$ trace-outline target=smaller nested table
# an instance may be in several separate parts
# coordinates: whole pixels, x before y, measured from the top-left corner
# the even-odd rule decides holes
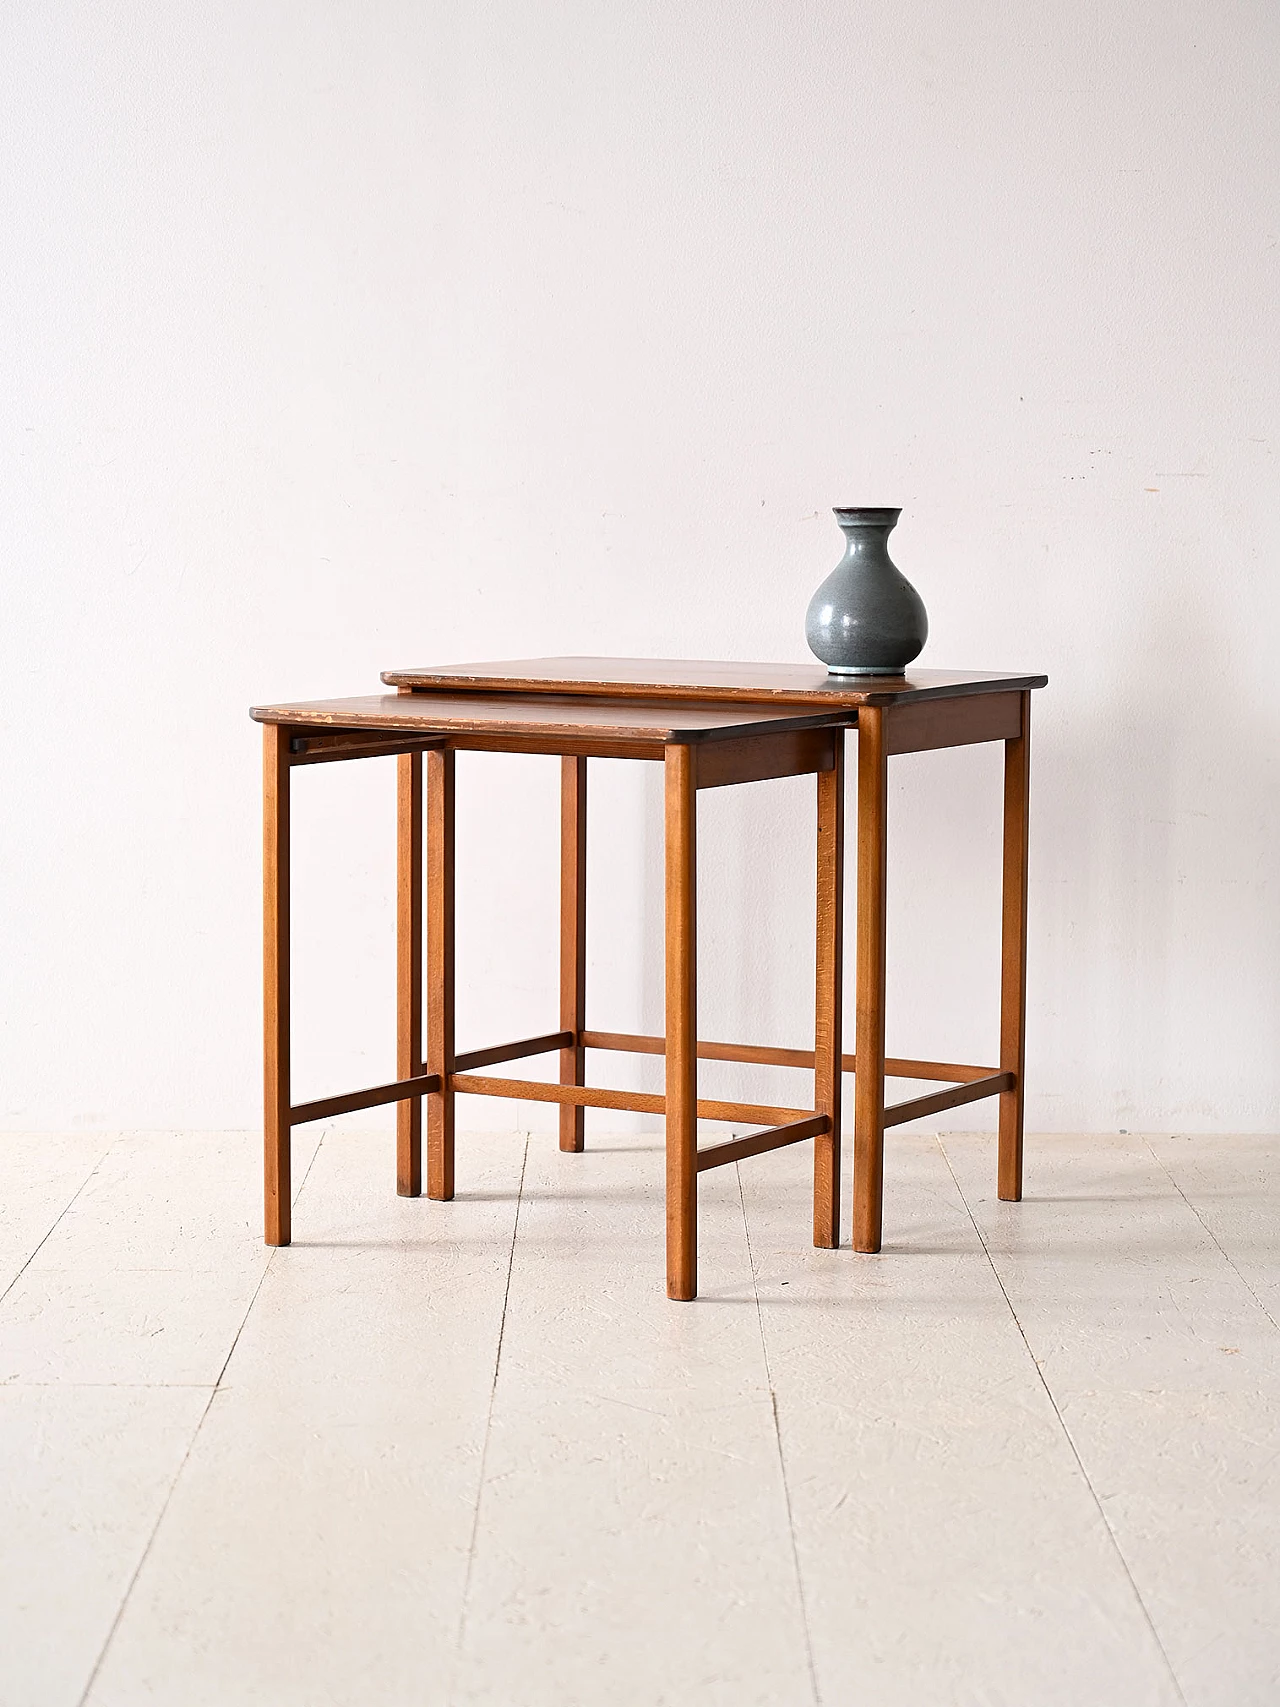
[[[854,1243],[860,1251],[880,1249],[885,1128],[987,1096],[1000,1096],[999,1189],[1005,1199],[1021,1196],[1029,693],[1047,678],[930,672],[849,682],[803,666],[707,664],[637,660],[546,659],[385,674],[396,694],[253,708],[264,727],[265,1230],[268,1244],[291,1240],[290,1132],[298,1124],[396,1102],[398,1192],[415,1197],[422,1189],[422,1102],[427,1103],[427,1195],[446,1200],[454,1193],[454,1098],[460,1093],[560,1103],[560,1148],[581,1152],[586,1106],[662,1113],[666,1124],[667,1291],[675,1299],[695,1297],[697,1173],[807,1139],[814,1142],[813,1240],[821,1248],[839,1245],[842,1074],[855,1071]],[[994,740],[1006,744],[1002,996],[998,1068],[885,1057],[884,1023],[887,760],[891,754]],[[387,1084],[295,1105],[289,1087],[289,788],[294,766],[389,755],[398,759],[397,1079]],[[700,1041],[696,1021],[696,796],[699,789],[808,774],[817,776],[817,903],[814,1049]],[[461,750],[558,754],[562,761],[560,1013],[557,1031],[458,1054],[454,1042],[454,754]],[[659,761],[665,772],[666,870],[666,1012],[663,1038],[590,1030],[586,1014],[586,763],[591,756]],[[858,727],[857,1050],[848,1056],[842,1046],[844,735]],[[697,1098],[698,1058],[811,1068],[812,1106],[778,1107]],[[665,1095],[603,1090],[585,1084],[585,1052],[600,1049],[664,1055]],[[559,1083],[488,1076],[478,1069],[548,1053],[558,1055]],[[885,1108],[885,1074],[948,1082],[951,1088]],[[758,1127],[746,1136],[698,1148],[697,1119]]]

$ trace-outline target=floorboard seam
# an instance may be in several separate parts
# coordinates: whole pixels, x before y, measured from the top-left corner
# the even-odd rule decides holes
[[[521,1169],[508,1259],[508,1263],[490,1393],[480,1458],[475,1507],[467,1558],[455,1645],[455,1659],[461,1659],[464,1642],[470,1592],[484,1489],[484,1481],[509,1300],[530,1139],[526,1133],[523,1148]]]
[[[776,1449],[783,1492],[808,1670],[815,1707],[822,1707],[799,1557],[791,1499],[781,1434],[776,1391],[773,1384],[761,1303],[756,1282],[756,1272],[740,1164],[735,1163],[746,1245],[766,1379],[769,1393]]]
[[[1177,1179],[1160,1157],[1148,1140],[1144,1139],[1147,1149],[1188,1208],[1195,1216],[1210,1240],[1253,1299],[1274,1329],[1280,1332],[1280,1325],[1261,1298],[1218,1239],[1196,1206],[1186,1195]]]
[[[119,1139],[111,1140],[76,1190],[9,1282],[0,1293],[1,1304],[16,1285],[83,1191],[92,1180]]]
[[[219,1371],[178,1467],[166,1491],[158,1513],[79,1700],[78,1707],[85,1707],[122,1620],[138,1580],[149,1556],[175,1490],[190,1459],[230,1361],[277,1253],[278,1247],[272,1247]],[[301,1196],[324,1141],[323,1131],[294,1195],[295,1206]]]
[[[1104,1507],[1029,1340],[991,1253],[987,1240],[963,1190],[939,1134],[935,1139],[1026,1351],[1095,1507],[1161,1658],[1178,1699],[1186,1707],[1186,1697]]]

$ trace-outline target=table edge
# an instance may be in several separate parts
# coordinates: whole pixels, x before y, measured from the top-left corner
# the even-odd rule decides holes
[[[318,711],[309,702],[251,705],[248,716],[259,724],[294,728],[309,728],[358,733],[381,730],[447,739],[451,734],[499,738],[517,735],[575,740],[618,740],[655,745],[698,745],[709,741],[758,738],[769,735],[848,727],[855,721],[844,708],[807,711],[797,708],[796,715],[753,721],[747,718],[710,729],[683,729],[673,721],[670,727],[643,728],[624,723],[588,726],[550,719],[538,725],[506,725],[466,720],[434,725],[423,716],[396,718],[394,712],[365,714],[357,720],[344,720],[340,711]],[[538,700],[544,696],[512,694],[502,697]],[[430,699],[429,693],[412,698]]]
[[[1034,691],[1049,685],[1047,673],[995,674],[966,682],[896,689],[878,686],[861,689],[851,684],[832,689],[753,688],[749,695],[741,688],[605,681],[588,683],[570,678],[458,675],[420,669],[391,669],[381,672],[380,681],[390,688],[408,688],[418,695],[440,694],[532,697],[555,696],[594,699],[645,699],[653,702],[679,704],[705,703],[774,704],[825,706],[833,710],[855,710],[859,705],[883,706],[988,693]]]

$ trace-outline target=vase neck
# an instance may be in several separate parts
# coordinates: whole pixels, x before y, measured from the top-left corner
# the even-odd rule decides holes
[[[892,524],[854,523],[841,523],[846,540],[846,556],[851,559],[874,558],[879,560],[888,556],[887,543]]]
[[[900,517],[901,509],[882,507],[844,507],[835,509],[833,513],[846,538],[848,558],[871,558],[882,559],[887,557],[887,537]]]

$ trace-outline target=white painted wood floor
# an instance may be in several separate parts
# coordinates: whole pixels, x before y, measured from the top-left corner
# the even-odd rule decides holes
[[[496,1707],[927,1704],[1243,1707],[1280,1701],[1280,1138],[1032,1138],[1022,1206],[995,1201],[993,1139],[890,1134],[885,1251],[878,1259],[809,1249],[808,1145],[702,1176],[701,1301],[673,1306],[663,1296],[660,1140],[590,1136],[584,1157],[561,1156],[552,1138],[461,1138],[458,1200],[447,1206],[395,1197],[391,1140],[334,1128],[296,1145],[295,1246],[271,1255],[260,1245],[256,1136],[0,1137],[0,1700],[4,1707],[481,1704]]]

